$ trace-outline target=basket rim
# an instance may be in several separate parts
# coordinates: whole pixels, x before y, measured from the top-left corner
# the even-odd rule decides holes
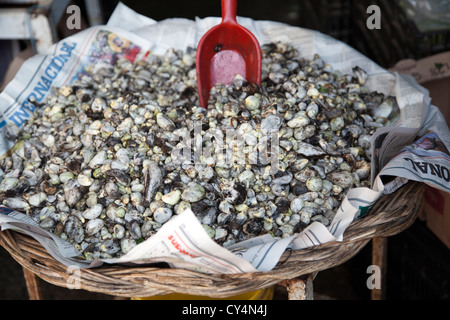
[[[158,265],[129,267],[117,265],[106,265],[90,269],[78,269],[79,283],[77,288],[109,295],[127,297],[140,297],[176,293],[200,295],[222,298],[269,287],[282,281],[321,271],[340,265],[353,257],[374,237],[389,237],[405,230],[415,221],[421,206],[424,183],[410,181],[391,195],[383,195],[374,205],[366,215],[353,221],[346,230],[342,241],[335,241],[300,250],[285,250],[275,268],[270,271],[262,272],[231,274],[208,274],[190,270],[164,267]],[[68,267],[56,260],[33,238],[11,230],[0,231],[0,243],[18,263],[45,281],[57,286],[68,287],[74,278]]]

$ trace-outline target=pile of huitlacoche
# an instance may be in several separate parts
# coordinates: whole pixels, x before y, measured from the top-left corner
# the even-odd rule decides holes
[[[55,88],[44,104],[37,104],[34,114],[21,129],[10,123],[6,129],[6,138],[16,141],[12,153],[1,161],[0,196],[3,205],[29,215],[45,229],[72,243],[89,259],[119,257],[153,234],[172,217],[190,208],[211,238],[225,247],[246,239],[267,233],[277,237],[287,237],[299,232],[315,220],[328,225],[349,188],[370,185],[370,137],[378,127],[387,125],[389,117],[399,112],[394,99],[375,92],[368,92],[364,85],[368,74],[356,65],[352,74],[341,74],[316,55],[313,60],[305,60],[291,45],[276,43],[262,46],[262,81],[260,86],[249,83],[239,75],[231,86],[217,85],[212,89],[208,109],[199,108],[195,64],[195,50],[180,51],[170,50],[163,56],[150,56],[147,60],[133,63],[120,58],[114,65],[100,63],[87,67],[87,74],[69,86]]]

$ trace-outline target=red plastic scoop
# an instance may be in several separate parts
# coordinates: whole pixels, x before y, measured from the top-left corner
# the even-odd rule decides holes
[[[225,84],[231,84],[238,73],[248,81],[259,85],[261,81],[261,51],[260,46],[255,36],[248,30],[237,23],[236,18],[236,14],[237,0],[221,0],[222,10],[222,22],[218,25],[210,29],[201,39],[197,48],[196,59],[197,77],[200,106],[206,108],[208,102],[210,89],[216,84],[220,83]]]

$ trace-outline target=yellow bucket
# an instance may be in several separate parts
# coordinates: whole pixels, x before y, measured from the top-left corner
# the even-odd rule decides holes
[[[274,286],[268,288],[249,292],[229,297],[225,298],[214,298],[206,296],[194,295],[188,295],[175,293],[173,294],[152,296],[150,297],[143,297],[131,298],[131,300],[272,300],[274,293]]]

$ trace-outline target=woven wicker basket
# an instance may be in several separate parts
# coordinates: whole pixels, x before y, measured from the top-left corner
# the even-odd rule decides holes
[[[365,216],[352,222],[345,232],[343,242],[331,242],[307,249],[285,252],[276,267],[270,272],[245,273],[229,275],[225,274],[213,275],[186,270],[161,267],[145,267],[103,266],[96,269],[80,269],[80,289],[121,297],[141,297],[177,293],[223,298],[269,287],[282,281],[330,268],[342,264],[354,256],[374,237],[388,237],[399,233],[408,228],[415,220],[421,206],[423,189],[424,184],[410,181],[394,193],[382,197]],[[57,261],[35,240],[18,232],[8,230],[0,233],[0,243],[18,263],[42,279],[54,285],[65,287],[73,275],[67,272],[67,267]]]

